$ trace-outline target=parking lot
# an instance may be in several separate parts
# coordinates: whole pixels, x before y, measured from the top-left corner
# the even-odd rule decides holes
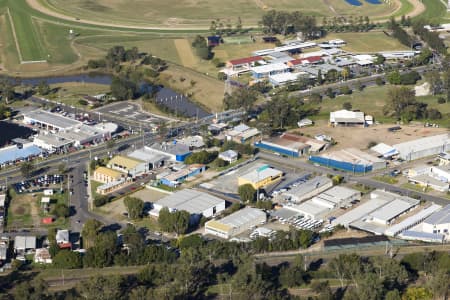
[[[151,114],[141,110],[139,105],[135,103],[127,102],[120,102],[112,104],[94,110],[101,115],[103,115],[102,119],[108,119],[107,115],[112,115],[116,117],[134,121],[137,122],[149,123],[158,124],[164,121],[163,119]]]
[[[13,187],[16,193],[21,194],[19,193],[36,192],[40,191],[44,188],[47,188],[53,185],[54,186],[60,187],[64,180],[64,175],[43,175],[36,178],[27,180],[13,184]]]

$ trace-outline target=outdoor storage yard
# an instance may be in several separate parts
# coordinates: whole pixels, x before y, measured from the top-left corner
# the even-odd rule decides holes
[[[410,125],[400,125],[401,130],[389,133],[388,128],[395,126],[391,124],[380,124],[364,128],[358,127],[330,127],[327,121],[321,120],[316,122],[315,126],[295,130],[295,132],[300,132],[307,136],[314,136],[320,134],[330,136],[338,143],[331,149],[335,150],[358,146],[359,149],[367,149],[370,142],[378,143],[382,142],[389,145],[396,144],[407,141],[413,140],[418,138],[430,136],[448,132],[448,129],[444,128],[425,128],[421,125],[414,126]]]

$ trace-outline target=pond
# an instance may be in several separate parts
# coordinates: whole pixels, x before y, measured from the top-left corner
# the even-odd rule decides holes
[[[2,147],[10,143],[12,139],[19,138],[27,138],[36,133],[32,129],[12,123],[3,121],[0,121],[0,147]]]
[[[381,0],[364,0],[367,2],[371,4],[382,4]]]
[[[187,117],[196,117],[200,118],[211,115],[201,107],[187,97],[172,90],[172,89],[161,86],[156,86],[157,90],[155,97],[158,103],[167,107],[172,111],[177,113],[179,115],[183,115]],[[30,78],[9,78],[10,81],[16,84],[23,84],[35,86],[44,81],[50,84],[57,84],[73,82],[88,83],[110,85],[112,81],[112,76],[104,74],[93,73],[89,74],[84,74],[52,77]],[[156,88],[144,83],[140,89],[152,90],[150,89]]]
[[[362,6],[362,3],[360,1],[356,0],[345,0],[346,2],[354,6]]]

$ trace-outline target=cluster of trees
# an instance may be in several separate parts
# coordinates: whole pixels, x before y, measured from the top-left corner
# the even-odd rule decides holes
[[[316,237],[313,232],[302,230],[292,230],[288,232],[278,232],[270,242],[267,238],[259,238],[249,243],[241,243],[216,240],[206,241],[197,235],[182,237],[172,242],[171,246],[182,250],[179,257],[166,247],[152,244],[146,245],[144,237],[132,226],[128,226],[121,232],[123,247],[117,242],[117,236],[114,232],[103,231],[97,221],[90,221],[83,230],[83,238],[93,240],[94,244],[89,245],[86,255],[80,260],[80,256],[76,253],[69,257],[69,251],[61,250],[55,255],[55,267],[64,268],[68,265],[81,267],[80,261],[84,266],[102,267],[114,264],[119,265],[146,265],[138,274],[106,276],[96,276],[81,282],[71,289],[54,293],[50,292],[45,282],[28,277],[31,273],[15,273],[11,276],[4,276],[0,289],[3,299],[87,299],[202,299],[218,296],[209,288],[214,286],[220,289],[217,293],[228,295],[233,299],[309,299],[352,300],[366,299],[370,300],[387,299],[391,300],[436,299],[445,299],[449,298],[450,282],[450,254],[446,252],[431,252],[427,251],[405,255],[401,258],[385,256],[364,257],[356,254],[341,254],[331,258],[326,265],[322,259],[313,260],[298,256],[290,262],[283,262],[277,265],[269,265],[256,261],[252,254],[265,251],[283,251],[308,247]],[[289,295],[288,288],[301,287],[308,288],[317,295],[308,298]],[[335,280],[340,286],[331,288],[327,280]],[[22,282],[18,279],[26,277]]]
[[[438,110],[434,109],[427,109],[427,103],[418,102],[416,99],[414,90],[406,87],[394,87],[389,90],[388,95],[387,103],[383,108],[383,113],[388,116],[397,118],[398,120],[402,120],[405,122],[409,122],[416,119],[440,119],[442,116]]]
[[[188,232],[190,224],[191,217],[189,212],[181,210],[181,211],[170,212],[168,208],[166,206],[160,210],[158,219],[158,223],[161,229],[166,232],[175,232],[178,234],[183,234]]]
[[[141,199],[134,197],[126,197],[124,200],[124,204],[126,208],[128,213],[128,217],[134,220],[142,217],[143,212],[144,208],[144,203]]]
[[[317,114],[319,108],[314,105],[306,105],[301,99],[290,97],[285,93],[274,96],[264,108],[258,119],[261,122],[265,125],[262,129],[282,129],[289,126],[295,126],[300,119]]]
[[[299,32],[303,33],[304,38],[313,38],[317,37],[317,33],[319,30],[317,26],[315,17],[305,15],[298,11],[291,12],[271,10],[264,14],[261,21],[261,25],[263,26],[263,31],[270,34],[279,34],[286,35]]]
[[[409,72],[401,74],[398,70],[393,71],[388,74],[387,74],[386,78],[390,84],[399,85],[412,85],[417,83],[421,78],[420,74],[418,72],[414,71]]]
[[[0,119],[3,119],[11,117],[11,111],[10,107],[7,106],[3,104],[0,104]]]
[[[398,40],[399,42],[408,47],[411,47],[413,42],[411,38],[405,30],[398,24],[394,18],[391,18],[390,22],[388,24],[388,28],[393,31],[392,32],[392,36]]]
[[[223,152],[229,150],[234,150],[240,154],[247,155],[252,155],[256,153],[257,149],[255,148],[250,144],[245,144],[239,143],[232,141],[225,141],[221,147],[221,151]]]
[[[213,58],[213,54],[211,50],[211,47],[208,46],[205,37],[198,35],[197,35],[194,40],[191,44],[195,51],[196,55],[200,57],[201,59],[208,60]]]
[[[230,94],[226,94],[223,100],[224,110],[233,109],[244,108],[248,112],[250,112],[254,104],[259,96],[259,92],[251,87],[243,87],[232,90],[234,91]]]
[[[447,54],[447,48],[443,40],[439,37],[439,33],[437,32],[432,32],[424,28],[425,27],[423,26],[427,24],[422,20],[420,20],[416,22],[412,26],[414,34],[418,35],[424,41],[429,45],[429,47],[444,55]]]
[[[342,16],[330,18],[324,17],[322,20],[322,29],[328,32],[366,32],[374,28],[375,26],[370,20],[368,16],[354,16],[350,15],[348,16]]]
[[[188,164],[193,164],[197,163],[202,164],[208,164],[214,161],[218,156],[218,151],[213,151],[211,152],[204,150],[201,151],[193,153],[186,158],[185,163]]]

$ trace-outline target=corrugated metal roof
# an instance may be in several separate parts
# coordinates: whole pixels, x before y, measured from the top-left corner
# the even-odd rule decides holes
[[[434,213],[425,220],[424,223],[426,223],[434,225],[441,224],[450,223],[450,204],[440,210]]]
[[[109,161],[108,163],[109,165],[116,164],[124,167],[127,169],[132,169],[139,165],[139,164],[143,163],[143,161],[136,159],[124,156],[119,156],[116,156]]]
[[[107,176],[115,178],[120,177],[121,177],[121,173],[120,172],[109,168],[103,167],[98,167],[95,171],[95,173],[98,173]]]
[[[219,221],[213,220],[209,220],[211,221],[206,222],[205,227],[213,228],[223,232],[229,232],[232,228],[232,227]]]

